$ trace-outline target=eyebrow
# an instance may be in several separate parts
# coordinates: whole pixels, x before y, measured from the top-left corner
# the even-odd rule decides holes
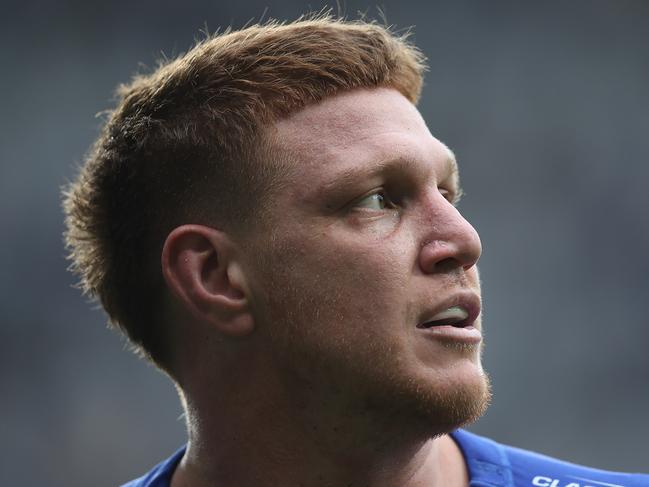
[[[456,177],[459,178],[459,170],[456,156],[454,152],[449,148],[447,148],[448,154],[447,161],[450,166],[451,166],[451,175]]]
[[[455,194],[453,199],[453,203],[457,204],[464,194],[463,188],[461,187],[459,169],[456,156],[454,152],[449,148],[447,147],[448,154],[447,161],[451,169],[450,174],[450,178],[452,179],[454,186]]]
[[[388,171],[400,170],[408,166],[417,165],[412,159],[406,158],[398,158],[396,159],[387,159],[369,167],[352,167],[342,170],[333,180],[325,182],[316,189],[315,193],[316,197],[329,193],[342,193],[346,191],[347,187],[359,181],[364,180],[381,175]],[[450,179],[453,183],[453,189],[455,193],[455,201],[459,200],[463,193],[460,183],[458,164],[455,155],[451,150],[447,148],[449,156],[445,158],[449,173],[444,179]]]

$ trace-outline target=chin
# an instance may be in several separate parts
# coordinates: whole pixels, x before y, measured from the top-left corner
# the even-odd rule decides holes
[[[397,420],[413,431],[418,431],[428,437],[440,436],[463,426],[473,423],[483,415],[489,405],[491,397],[491,390],[489,378],[479,365],[468,361],[459,365],[446,373],[442,373],[438,370],[427,369],[423,374],[410,375],[408,379],[393,382],[390,397],[383,395],[384,405],[394,413],[393,420]],[[386,387],[386,394],[390,388]]]
[[[473,373],[454,378],[451,377],[441,383],[432,384],[429,389],[420,391],[415,398],[416,404],[413,412],[418,416],[420,421],[425,422],[434,436],[450,432],[460,427],[473,423],[484,414],[491,400],[491,390],[489,378],[481,369],[474,369]]]

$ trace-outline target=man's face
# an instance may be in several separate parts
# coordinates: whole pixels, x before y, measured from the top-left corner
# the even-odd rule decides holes
[[[480,362],[479,279],[476,264],[481,252],[479,236],[451,203],[460,191],[453,153],[430,133],[416,108],[394,89],[370,89],[341,94],[308,107],[275,124],[274,136],[279,154],[290,161],[290,170],[272,201],[263,202],[270,207],[269,233],[258,236],[252,244],[253,259],[251,286],[258,333],[266,337],[287,395],[304,408],[327,408],[350,414],[371,412],[426,418],[435,432],[449,430],[482,414],[488,400],[488,383]],[[434,319],[436,326],[424,325]]]

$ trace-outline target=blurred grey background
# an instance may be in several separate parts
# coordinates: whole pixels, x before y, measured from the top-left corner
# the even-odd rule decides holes
[[[482,235],[484,250],[481,266],[486,307],[487,347],[484,360],[494,382],[494,401],[487,415],[470,429],[504,442],[602,468],[649,472],[649,230],[647,182],[649,178],[649,2],[640,0],[548,2],[458,1],[439,2],[386,0],[379,5],[397,28],[414,26],[415,40],[431,61],[421,108],[433,133],[457,153],[467,194],[460,207]],[[242,25],[263,15],[289,20],[324,3],[247,1],[243,2],[188,1],[184,2],[6,2],[1,3],[0,210],[0,387],[0,485],[113,486],[140,474],[184,443],[184,427],[174,389],[162,375],[124,350],[124,342],[105,326],[104,314],[82,299],[65,267],[59,189],[73,174],[101,124],[95,114],[110,107],[114,87],[164,54],[172,56],[189,48],[201,29]],[[376,3],[350,1],[342,8],[352,18],[359,9],[377,17]]]

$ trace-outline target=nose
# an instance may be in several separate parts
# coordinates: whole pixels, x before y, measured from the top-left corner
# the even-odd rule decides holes
[[[466,271],[473,267],[477,262],[482,252],[481,242],[478,233],[473,227],[459,212],[454,206],[442,198],[443,202],[438,201],[429,209],[427,217],[427,229],[419,255],[419,263],[421,270],[425,273],[444,273],[462,269]]]

